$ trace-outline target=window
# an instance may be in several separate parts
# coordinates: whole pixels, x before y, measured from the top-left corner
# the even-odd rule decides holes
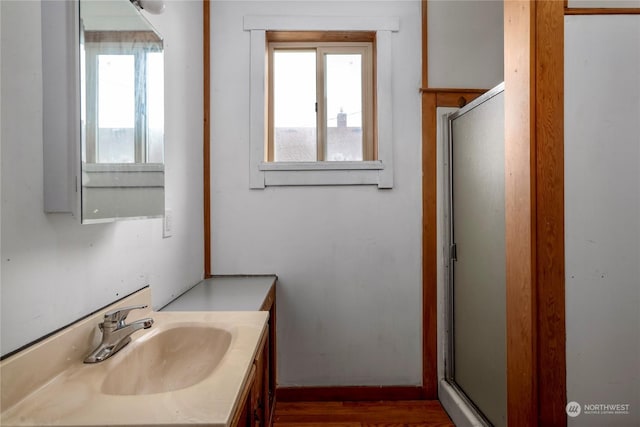
[[[244,16],[244,30],[250,32],[250,67],[249,80],[250,108],[249,137],[250,141],[249,160],[250,169],[249,186],[253,189],[263,189],[270,186],[358,185],[376,185],[380,188],[393,188],[393,179],[392,48],[392,33],[399,31],[399,18],[390,16],[378,17],[326,16],[249,16]],[[276,47],[290,53],[311,51],[317,65],[324,65],[326,54],[317,62],[318,51],[340,47],[329,45],[338,42],[343,46],[371,43],[370,93],[362,90],[363,106],[370,106],[370,110],[362,109],[361,123],[349,118],[349,107],[344,104],[342,113],[346,113],[346,127],[361,127],[362,160],[347,160],[347,150],[332,149],[332,123],[337,127],[340,104],[332,111],[328,101],[315,112],[318,90],[331,93],[332,89],[315,85],[316,99],[309,95],[306,103],[312,102],[313,109],[306,120],[283,122],[281,129],[312,128],[303,132],[317,133],[307,138],[307,151],[298,157],[281,158],[278,152],[275,124],[277,111],[269,114],[269,88],[270,64],[268,51],[271,44],[277,53]],[[336,52],[337,59],[344,59],[346,55],[356,55],[366,62],[359,52]],[[326,70],[322,67],[323,76],[319,78],[311,73],[309,79],[324,85]],[[293,43],[314,43],[310,45],[294,47]],[[321,135],[323,131],[329,136],[328,140]],[[357,39],[366,35],[369,39]],[[313,127],[313,116],[317,121]],[[288,51],[283,43],[288,43]]]
[[[268,46],[268,127],[266,158],[268,162],[364,161],[376,159],[374,123],[374,71],[373,60],[375,45],[375,32],[324,32],[268,32],[267,36]]]

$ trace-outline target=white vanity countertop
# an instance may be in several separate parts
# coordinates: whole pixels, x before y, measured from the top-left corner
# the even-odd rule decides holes
[[[227,427],[230,423],[242,390],[250,374],[261,337],[265,332],[269,313],[262,311],[153,312],[149,308],[131,311],[128,321],[134,321],[144,317],[154,318],[154,325],[149,329],[137,331],[132,336],[132,342],[112,357],[100,363],[84,364],[83,360],[99,340],[98,324],[107,310],[150,302],[150,290],[146,288],[87,317],[34,345],[0,362],[0,426],[41,426],[45,425],[72,426],[108,426],[158,425],[167,426],[198,425],[210,427]],[[165,376],[156,378],[137,371],[136,366],[152,362],[160,356],[173,360],[176,366],[188,367],[199,360],[192,351],[181,351],[179,344],[163,353],[140,350],[146,348],[165,348],[151,343],[155,340],[162,340],[161,335],[177,328],[186,328],[194,331],[195,337],[206,329],[217,329],[227,332],[215,336],[230,335],[228,346],[211,372],[206,370],[192,382],[165,386],[166,391],[146,391],[145,386],[158,379],[164,385]],[[131,367],[131,376],[114,375]],[[132,393],[126,386],[133,382],[136,388]],[[211,334],[202,335],[202,340],[211,340]]]
[[[277,279],[275,275],[253,275],[251,276],[215,276],[209,279],[205,279],[164,307],[159,311],[255,311],[260,310],[271,288]]]

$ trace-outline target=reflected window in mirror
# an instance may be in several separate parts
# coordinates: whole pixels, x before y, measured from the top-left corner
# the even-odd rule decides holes
[[[129,0],[80,0],[80,22],[81,164],[81,220],[83,224],[107,222],[125,219],[158,218],[164,215],[164,57],[162,37]]]
[[[83,161],[87,163],[163,163],[164,103],[164,69],[162,43],[153,32],[129,31],[110,32],[84,32],[85,102],[86,123],[83,154]]]

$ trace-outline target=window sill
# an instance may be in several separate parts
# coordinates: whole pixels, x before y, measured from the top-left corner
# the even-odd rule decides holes
[[[386,169],[382,161],[363,161],[345,162],[263,162],[259,164],[259,169],[264,175],[264,186],[307,186],[330,185],[376,185],[380,188],[388,188],[381,177],[381,173]]]

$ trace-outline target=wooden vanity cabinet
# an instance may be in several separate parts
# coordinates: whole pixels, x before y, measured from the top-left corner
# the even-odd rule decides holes
[[[271,426],[272,420],[271,421],[272,408],[270,404],[269,391],[270,378],[269,361],[269,354],[270,350],[269,341],[269,331],[267,328],[264,333],[259,344],[257,353],[247,381],[240,396],[240,404],[237,408],[231,424],[232,427],[264,427]]]
[[[251,425],[254,427],[263,427],[270,426],[270,422],[269,391],[268,389],[269,379],[268,358],[269,354],[269,337],[268,332],[264,335],[263,344],[255,360],[256,375],[252,389],[252,404],[254,424]]]
[[[269,311],[270,315],[267,327],[261,338],[250,375],[241,394],[241,403],[236,410],[231,427],[271,427],[273,420],[273,415],[275,408],[276,366],[275,330],[276,326],[275,317],[275,286],[272,286],[264,302],[261,311]]]
[[[265,299],[261,308],[262,311],[269,311],[268,330],[268,335],[265,350],[264,362],[266,374],[264,378],[264,392],[266,397],[265,414],[265,420],[268,420],[266,426],[271,426],[274,412],[275,411],[277,378],[276,368],[277,364],[276,355],[276,313],[275,280]]]
[[[241,404],[235,409],[231,424],[232,427],[250,427],[253,419],[252,414],[252,385],[255,380],[256,372],[255,363],[251,370],[244,388],[243,389],[240,396],[240,400]]]

